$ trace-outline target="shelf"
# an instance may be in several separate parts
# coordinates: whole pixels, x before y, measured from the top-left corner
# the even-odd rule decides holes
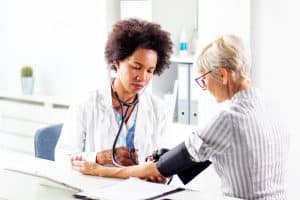
[[[67,99],[47,96],[30,95],[14,94],[10,92],[0,91],[0,140],[3,142],[0,142],[0,148],[10,149],[21,152],[26,153],[33,153],[33,138],[35,133],[37,129],[53,124],[62,123],[65,118],[71,101]],[[19,144],[19,146],[15,146]]]
[[[66,108],[66,110],[69,106],[71,101],[67,99],[63,98],[53,97],[48,96],[30,95],[14,94],[9,92],[1,91],[0,92],[0,100],[5,101],[19,103],[23,103],[27,104],[43,106],[55,108]]]

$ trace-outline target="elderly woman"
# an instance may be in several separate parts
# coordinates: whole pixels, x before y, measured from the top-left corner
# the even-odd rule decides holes
[[[286,199],[286,194],[284,188],[284,178],[288,147],[288,134],[274,113],[274,109],[270,109],[259,91],[251,86],[249,75],[250,69],[250,58],[242,42],[238,37],[231,35],[225,35],[218,38],[204,48],[198,59],[198,70],[201,76],[195,80],[203,90],[208,90],[215,98],[217,102],[229,101],[226,108],[221,111],[204,128],[192,133],[184,142],[165,154],[155,163],[147,163],[143,165],[123,168],[109,168],[80,160],[74,160],[72,164],[74,169],[86,174],[125,178],[132,176],[148,179],[162,180],[161,176],[167,177],[188,169],[196,163],[208,160],[212,161],[216,171],[221,179],[223,192],[225,196],[249,199]]]

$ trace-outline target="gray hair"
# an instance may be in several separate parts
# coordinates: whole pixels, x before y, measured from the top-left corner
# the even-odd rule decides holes
[[[202,72],[207,71],[212,71],[216,76],[217,72],[217,68],[221,67],[225,68],[234,73],[232,73],[235,82],[237,79],[242,80],[250,80],[250,75],[251,61],[249,51],[245,46],[242,40],[238,37],[234,35],[224,35],[219,37],[204,48],[198,58],[198,71]]]

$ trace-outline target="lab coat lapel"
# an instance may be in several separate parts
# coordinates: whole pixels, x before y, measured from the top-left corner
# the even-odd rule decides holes
[[[100,113],[101,117],[101,121],[99,124],[102,126],[98,128],[100,138],[96,139],[101,145],[103,150],[104,149],[108,149],[112,147],[113,142],[118,130],[118,125],[115,119],[115,116],[113,111],[112,100],[111,89],[110,87],[106,89],[105,89],[101,95],[103,95],[103,100],[100,104],[100,109],[101,109]]]
[[[153,121],[153,117],[154,117],[151,113],[152,109],[150,108],[152,107],[150,99],[146,92],[140,96],[138,107],[138,112],[136,125],[135,136],[135,145],[139,152],[139,158],[143,160],[145,156],[146,156],[144,151],[145,151],[150,147],[148,147],[151,143],[151,135],[153,132],[153,126],[152,128]]]

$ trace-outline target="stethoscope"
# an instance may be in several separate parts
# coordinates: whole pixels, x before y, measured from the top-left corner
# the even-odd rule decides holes
[[[138,100],[138,96],[137,94],[132,102],[128,102],[122,101],[116,91],[113,91],[112,85],[111,87],[111,91],[114,96],[117,100],[119,104],[121,111],[121,122],[115,138],[113,143],[112,150],[112,162],[115,166],[120,167],[124,167],[120,164],[119,164],[116,158],[116,145],[120,135],[121,131],[123,127],[130,107],[132,106],[134,107],[139,102]],[[132,161],[137,165],[138,164],[136,160],[133,157],[134,151],[136,150],[132,149],[131,148],[129,156]],[[126,109],[123,108],[126,107]]]
[[[120,123],[118,131],[113,143],[112,150],[112,162],[114,166],[119,167],[124,167],[123,165],[119,164],[115,156],[116,156],[116,145],[123,126],[128,113],[129,109],[131,106],[135,106],[139,102],[138,97],[138,95],[136,95],[133,101],[128,103],[129,102],[122,101],[116,91],[113,91],[112,85],[111,87],[111,91],[112,93],[116,98],[120,106],[121,110],[121,123]],[[155,162],[156,161],[157,161],[161,155],[165,153],[168,150],[163,149],[159,151],[154,151],[156,152],[152,155]],[[132,149],[131,148],[129,156],[135,165],[139,164],[138,163],[133,157],[134,151],[136,150]],[[172,177],[171,177],[166,184],[168,184],[169,185],[172,180]],[[124,107],[127,107],[125,111],[124,113]]]

